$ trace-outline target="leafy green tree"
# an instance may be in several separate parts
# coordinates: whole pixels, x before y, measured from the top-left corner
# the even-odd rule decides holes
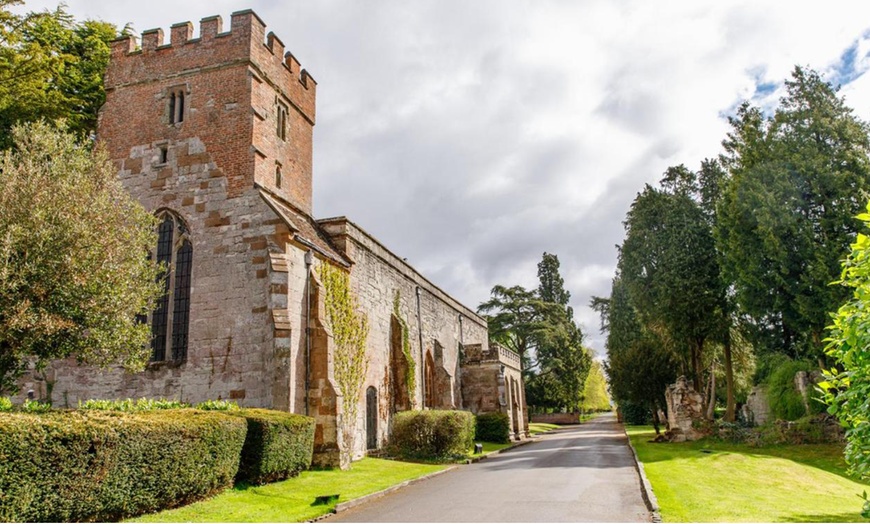
[[[590,368],[584,387],[582,407],[584,411],[607,411],[611,409],[609,397],[607,390],[607,383],[602,366],[598,361],[593,361]]]
[[[136,321],[137,316],[149,312],[162,288],[157,282],[160,268],[146,257],[147,249],[156,244],[155,219],[130,197],[119,183],[113,165],[102,150],[93,151],[77,142],[70,133],[60,132],[41,122],[13,128],[13,148],[0,154],[0,389],[9,389],[31,361],[39,368],[49,360],[74,356],[83,362],[102,365],[119,363],[130,369],[142,369],[149,358],[150,326]]]
[[[11,131],[14,124],[45,119],[52,120],[64,119],[69,131],[83,136],[96,132],[97,114],[105,99],[103,78],[110,56],[109,42],[119,35],[113,24],[97,21],[76,22],[62,5],[53,11],[33,12],[21,15],[12,12],[10,8],[22,3],[16,0],[0,0],[0,147],[9,147],[13,141]]]
[[[538,264],[538,275],[539,281],[538,296],[542,301],[561,305],[565,308],[569,319],[573,319],[573,309],[568,305],[570,298],[570,292],[564,289],[564,281],[560,273],[560,263],[557,255],[544,252],[541,260]]]
[[[692,376],[696,390],[700,392],[703,374],[702,355],[704,345],[713,338],[721,320],[720,314],[724,292],[712,233],[701,209],[688,193],[694,174],[681,166],[668,170],[662,182],[663,191],[648,185],[635,199],[625,221],[626,237],[619,251],[619,274],[640,323],[683,357],[683,370]]]
[[[820,384],[829,413],[836,415],[846,428],[847,445],[845,451],[846,460],[852,470],[862,478],[870,478],[870,382],[870,300],[870,238],[865,234],[858,234],[849,254],[842,264],[841,278],[837,283],[851,294],[851,298],[842,305],[834,315],[825,352],[836,362],[836,366],[825,372],[826,381]],[[866,226],[870,226],[870,204],[865,212],[856,217]],[[870,513],[870,503],[865,508],[865,512]]]
[[[870,184],[868,126],[852,114],[834,88],[813,71],[796,67],[786,86],[786,94],[772,118],[765,118],[760,109],[744,103],[730,120],[731,130],[723,144],[725,151],[720,160],[728,172],[717,211],[716,236],[723,258],[723,268],[733,286],[736,301],[747,320],[744,324],[754,345],[764,352],[782,352],[794,358],[821,357],[822,337],[828,320],[827,313],[843,302],[847,295],[843,288],[827,285],[839,275],[839,258],[857,231],[851,217],[859,212]]]
[[[658,411],[666,408],[664,394],[667,386],[675,381],[678,365],[674,353],[656,334],[643,327],[631,303],[628,291],[618,274],[613,281],[610,298],[593,298],[592,305],[601,316],[602,331],[608,333],[606,342],[608,359],[605,366],[614,400],[621,405],[635,405],[649,410],[653,415],[653,424],[656,432],[661,431]]]
[[[488,322],[490,340],[496,342],[520,355],[524,373],[530,369],[533,353],[548,327],[542,301],[538,300],[534,291],[527,290],[521,286],[506,287],[496,284],[491,291],[491,299],[478,306],[478,312],[484,315]]]

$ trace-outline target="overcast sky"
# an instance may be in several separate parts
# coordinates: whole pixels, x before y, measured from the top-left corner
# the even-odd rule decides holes
[[[230,12],[253,8],[319,82],[314,147],[315,217],[346,215],[450,293],[474,309],[496,284],[537,286],[536,265],[544,251],[558,254],[571,300],[592,349],[605,353],[597,315],[587,307],[592,295],[608,296],[625,212],[644,183],[657,181],[668,166],[682,163],[696,169],[703,158],[717,155],[727,128],[726,117],[746,98],[768,109],[776,104],[784,81],[796,63],[812,67],[843,88],[841,92],[863,120],[870,115],[870,2],[687,1],[683,2],[618,1],[339,1],[67,0],[68,9],[77,19],[98,18],[140,31],[161,26],[167,36],[171,23],[194,21],[219,13],[228,29]],[[26,2],[28,10],[57,6],[55,1]]]

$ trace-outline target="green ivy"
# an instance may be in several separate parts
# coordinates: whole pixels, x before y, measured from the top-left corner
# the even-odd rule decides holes
[[[398,320],[401,327],[402,341],[402,350],[407,362],[407,369],[405,379],[405,383],[408,393],[408,397],[412,403],[415,397],[416,387],[416,364],[411,352],[409,328],[407,323],[400,313],[400,292],[397,288],[395,292],[393,303],[394,314]]]
[[[367,316],[361,312],[356,298],[350,288],[350,280],[347,272],[325,263],[320,265],[319,275],[325,291],[324,301],[326,316],[326,322],[333,336],[334,348],[334,375],[342,398],[341,402],[343,411],[341,419],[342,438],[348,450],[352,450],[355,439],[359,400],[369,364],[366,353],[366,342],[369,328]]]

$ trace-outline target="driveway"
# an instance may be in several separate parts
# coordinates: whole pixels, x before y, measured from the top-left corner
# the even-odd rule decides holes
[[[330,522],[613,522],[650,522],[651,516],[642,498],[639,477],[622,427],[611,413],[581,425],[559,429],[541,436],[538,442],[519,447],[407,487],[328,518]]]

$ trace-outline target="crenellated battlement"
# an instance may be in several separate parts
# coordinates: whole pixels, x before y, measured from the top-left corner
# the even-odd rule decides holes
[[[315,115],[314,105],[316,82],[273,32],[266,33],[266,24],[253,10],[232,12],[229,30],[225,31],[222,16],[216,15],[200,19],[198,38],[193,38],[194,26],[190,21],[173,24],[169,31],[169,43],[165,42],[165,34],[162,28],[149,29],[141,33],[141,46],[137,46],[136,37],[124,36],[111,43],[112,58],[106,78],[107,89],[126,84],[171,76],[182,76],[187,72],[249,60],[260,79],[271,83],[313,124]]]

